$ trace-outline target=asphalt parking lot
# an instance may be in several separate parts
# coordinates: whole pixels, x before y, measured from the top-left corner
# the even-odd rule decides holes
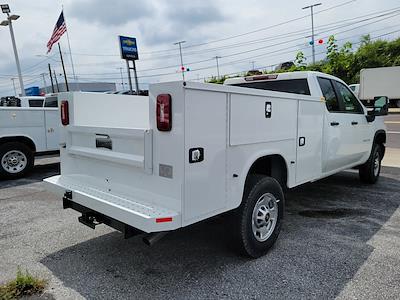
[[[121,234],[102,225],[93,230],[77,222],[78,212],[62,209],[61,201],[45,190],[40,180],[59,172],[58,159],[40,160],[31,176],[24,179],[0,182],[0,283],[13,278],[18,266],[49,280],[49,288],[46,293],[47,298],[132,299],[295,299],[303,298],[312,299],[338,298],[343,299],[398,299],[400,292],[400,168],[384,167],[379,182],[372,186],[361,184],[355,171],[343,172],[315,183],[303,185],[288,192],[286,204],[286,216],[281,234],[274,248],[265,256],[256,260],[250,260],[239,257],[232,251],[227,236],[229,229],[222,218],[216,218],[171,233],[151,248],[142,243],[140,236],[124,240]]]

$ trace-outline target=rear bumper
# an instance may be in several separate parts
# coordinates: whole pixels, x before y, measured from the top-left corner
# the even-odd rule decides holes
[[[90,209],[103,215],[147,233],[173,230],[181,227],[181,217],[180,213],[166,208],[157,206],[151,203],[146,203],[137,199],[114,194],[110,192],[101,190],[93,187],[88,187],[80,183],[80,181],[75,178],[74,178],[59,175],[44,179],[47,189],[63,198],[66,192],[70,192],[71,198],[69,201]],[[74,205],[70,205],[69,207],[79,211]]]

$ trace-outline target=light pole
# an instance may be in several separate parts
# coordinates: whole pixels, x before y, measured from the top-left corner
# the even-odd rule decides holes
[[[13,86],[14,92],[14,94],[17,98],[17,93],[15,84],[14,80],[17,78],[11,78]]]
[[[120,70],[121,79],[122,89],[123,91],[124,89],[124,83],[122,69],[124,68],[120,67],[118,68],[116,68]]]
[[[219,66],[219,58],[222,58],[219,56],[215,56],[217,69],[217,77],[218,75],[217,79],[221,78],[220,77]]]
[[[47,86],[45,78],[46,73],[42,73],[39,75],[43,75],[42,76],[44,87],[43,88],[46,95],[47,93]]]
[[[12,25],[12,21],[18,20],[17,19],[21,16],[17,15],[10,15],[10,9],[8,4],[0,4],[3,13],[7,14],[7,20],[3,20],[0,24],[0,25],[5,26],[9,26],[10,34],[14,52],[17,69],[19,80],[21,92],[21,96],[25,96],[25,91],[22,76],[19,60],[16,45],[13,29]]]
[[[305,9],[309,9],[310,7],[311,13],[311,17],[312,33],[311,37],[312,47],[312,61],[314,65],[315,63],[315,50],[314,33],[314,23],[313,16],[314,12],[313,8],[320,5],[323,3],[316,3],[302,8],[303,10]]]
[[[185,74],[184,76],[185,71],[183,63],[182,48],[182,44],[186,42],[186,41],[182,40],[184,41],[180,41],[173,44],[175,45],[179,45],[180,56],[181,66],[182,76],[184,82],[185,79]]]

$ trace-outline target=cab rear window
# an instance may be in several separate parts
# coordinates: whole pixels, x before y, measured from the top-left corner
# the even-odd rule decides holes
[[[29,99],[28,102],[29,103],[29,107],[42,107],[43,105],[43,101],[45,100],[39,99]]]
[[[310,91],[307,79],[290,79],[286,80],[278,80],[268,81],[252,82],[246,83],[234,84],[234,86],[244,87],[258,89],[275,91],[291,93],[298,94],[306,95],[310,95]]]

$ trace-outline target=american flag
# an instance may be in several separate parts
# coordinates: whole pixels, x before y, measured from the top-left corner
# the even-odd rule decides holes
[[[63,11],[62,11],[59,17],[54,29],[51,37],[47,44],[48,51],[47,52],[48,54],[51,50],[53,45],[57,42],[58,42],[61,37],[66,31],[66,25],[64,19]]]

